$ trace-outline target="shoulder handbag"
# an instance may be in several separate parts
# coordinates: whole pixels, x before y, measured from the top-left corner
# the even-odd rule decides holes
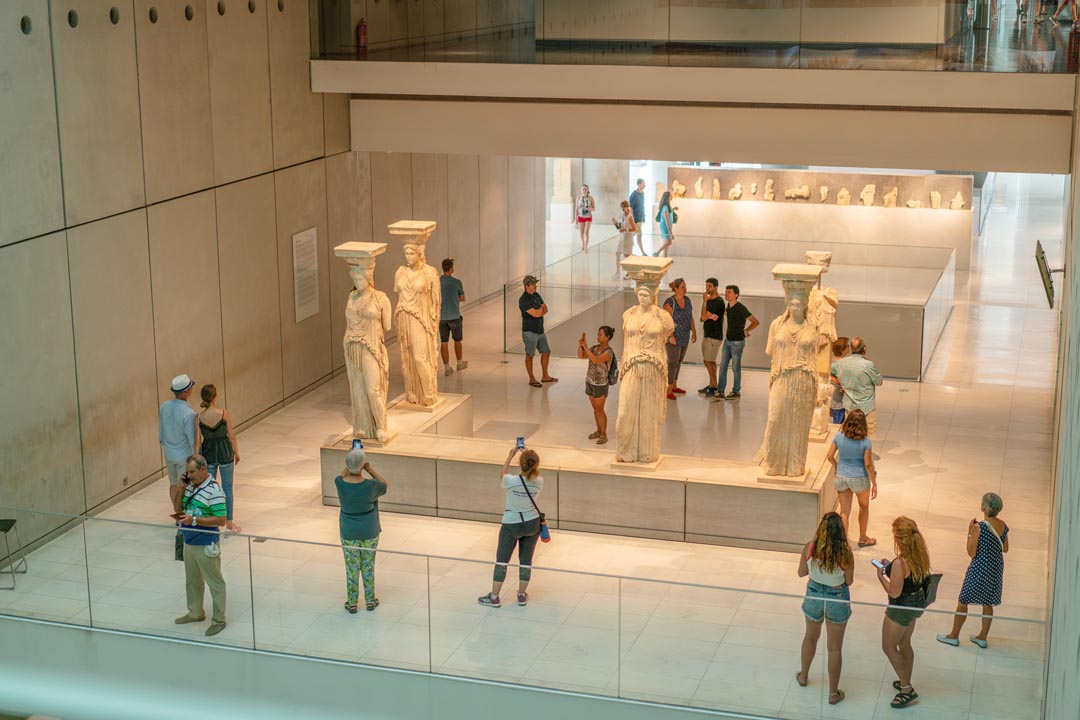
[[[922,608],[926,608],[933,604],[936,600],[937,591],[943,575],[940,573],[931,573],[924,581],[922,590],[923,600]]]
[[[540,536],[542,542],[550,542],[550,532],[546,523],[546,515],[540,511],[522,475],[519,474],[519,479],[531,502],[538,513],[541,527],[540,528]]]

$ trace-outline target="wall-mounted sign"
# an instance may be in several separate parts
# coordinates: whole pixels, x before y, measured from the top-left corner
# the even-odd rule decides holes
[[[313,227],[292,235],[295,322],[298,323],[319,313],[317,229]]]

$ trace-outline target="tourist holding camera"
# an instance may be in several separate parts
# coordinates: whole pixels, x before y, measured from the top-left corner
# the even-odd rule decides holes
[[[490,593],[478,598],[479,604],[494,608],[501,608],[500,591],[506,577],[508,564],[516,546],[518,551],[519,579],[517,594],[517,604],[523,606],[527,604],[528,598],[527,589],[530,580],[533,555],[541,533],[541,515],[534,499],[542,490],[544,482],[539,473],[539,456],[535,451],[524,449],[523,437],[510,451],[501,469],[501,486],[505,491],[505,508],[499,533],[492,588]],[[510,462],[520,452],[520,474],[510,474]]]

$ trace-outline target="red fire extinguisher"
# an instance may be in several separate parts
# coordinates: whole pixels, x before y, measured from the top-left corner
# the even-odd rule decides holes
[[[365,53],[368,47],[368,27],[365,18],[362,17],[359,22],[356,29],[357,41],[357,48],[360,53]]]

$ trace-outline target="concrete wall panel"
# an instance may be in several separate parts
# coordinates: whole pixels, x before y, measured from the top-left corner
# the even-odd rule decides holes
[[[396,305],[396,295],[393,291],[393,280],[396,269],[404,263],[401,239],[390,237],[386,226],[401,219],[418,219],[413,216],[411,155],[407,153],[372,153],[370,157],[371,187],[371,201],[373,220],[372,238],[374,242],[388,242],[387,252],[379,258],[376,268],[376,286],[389,294],[392,304]]]
[[[151,279],[154,301],[153,305],[159,403],[171,398],[167,383],[176,375],[186,373],[197,382],[196,393],[203,384],[215,384],[220,402],[226,407],[227,400],[223,360],[220,283],[214,191],[206,191],[149,207],[148,212]],[[192,405],[197,406],[199,401],[193,398]]]
[[[446,155],[422,154],[412,154],[412,183],[413,215],[415,219],[434,220],[438,225],[427,242],[426,251],[427,262],[441,272],[441,260],[450,256],[449,243],[446,161]]]
[[[334,370],[344,366],[344,353],[341,341],[345,330],[344,310],[348,294],[353,287],[346,262],[334,255],[333,248],[343,242],[371,242],[370,180],[366,154],[346,152],[326,158],[327,207],[329,287],[331,322],[331,347],[332,363]],[[387,288],[377,288],[385,292]]]
[[[273,166],[273,151],[271,125],[269,59],[265,0],[254,0],[255,12],[251,13],[247,5],[236,0],[221,0],[224,15],[219,13],[219,4],[214,0],[205,0],[203,6],[207,23],[207,32],[215,183],[222,184],[269,171]]]
[[[499,291],[507,275],[508,239],[508,160],[506,156],[493,155],[479,157],[478,195],[480,227],[480,297]]]
[[[508,230],[507,264],[501,282],[524,275],[534,268],[533,236],[535,231],[536,211],[536,190],[533,157],[509,157],[508,176],[507,222]]]
[[[274,168],[281,168],[321,156],[324,149],[322,97],[310,91],[310,44],[308,14],[308,3],[298,0],[268,3],[270,79],[272,112]]]
[[[0,67],[4,68],[4,82],[0,83],[0,246],[29,237],[60,229],[64,224],[51,53],[48,6],[36,0],[11,0],[0,5]],[[28,17],[30,33],[25,35],[21,28],[22,17]]]
[[[146,211],[141,209],[68,230],[72,308],[87,506],[92,508],[162,468],[157,423],[158,385],[169,380],[158,381],[155,362],[154,331]]]
[[[325,161],[317,160],[274,173],[276,202],[283,375],[284,394],[286,398],[330,374],[331,370],[330,332],[331,320],[329,282]],[[297,323],[294,300],[292,235],[313,227],[317,229],[318,242],[318,276],[319,312]]]
[[[213,185],[213,165],[205,11],[202,5],[190,5],[184,0],[135,0],[135,23],[147,201],[151,203],[208,188]],[[187,20],[185,6],[192,7],[192,18]]]
[[[324,111],[325,154],[329,156],[350,150],[349,103],[349,96],[340,94],[322,94]]]
[[[138,88],[132,3],[118,2],[117,24],[111,22],[108,4],[99,0],[72,0],[51,5],[57,102],[66,217],[69,226],[129,210],[145,204]]]
[[[65,235],[58,233],[0,249],[0,322],[6,348],[33,348],[33,352],[6,353],[4,371],[0,373],[0,407],[14,409],[0,416],[0,469],[4,505],[75,514],[84,510],[75,369]],[[44,516],[16,516],[23,542],[30,542],[59,525]]]
[[[281,331],[275,209],[274,180],[269,174],[215,189],[220,277],[227,279],[220,284],[225,373],[230,412],[235,423],[241,423],[283,400]]]
[[[479,185],[479,158],[475,155],[448,155],[449,254],[456,259],[455,274],[463,282],[466,298],[477,299],[480,295],[480,218],[477,194]]]

